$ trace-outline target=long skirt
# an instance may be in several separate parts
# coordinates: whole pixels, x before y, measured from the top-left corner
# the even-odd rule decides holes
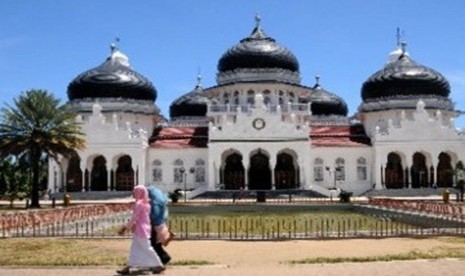
[[[127,265],[133,267],[147,267],[151,268],[155,267],[164,266],[161,262],[159,257],[151,246],[148,238],[144,238],[133,236],[128,260]]]

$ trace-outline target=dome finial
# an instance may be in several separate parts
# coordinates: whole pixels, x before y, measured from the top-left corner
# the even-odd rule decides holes
[[[400,29],[401,28],[397,27],[396,36],[396,41],[397,47],[401,48],[400,47],[401,39]]]
[[[259,13],[257,12],[255,16],[256,28],[260,28],[261,26],[260,27],[261,23],[261,17]]]
[[[320,76],[321,75],[317,74],[315,76],[316,85],[319,86],[320,85],[319,81],[320,83]]]
[[[201,71],[199,67],[197,75],[197,83],[196,88],[202,88],[202,83],[201,85],[202,78]]]
[[[113,53],[118,50],[118,46],[116,45],[120,42],[120,38],[117,36],[115,36],[114,40],[115,41],[110,44],[111,53]]]
[[[403,41],[401,41],[400,44],[403,56],[406,52],[406,50],[407,42]]]

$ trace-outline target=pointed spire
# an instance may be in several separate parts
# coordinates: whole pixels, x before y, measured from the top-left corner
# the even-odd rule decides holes
[[[116,36],[113,43],[110,44],[110,48],[111,52],[109,57],[106,59],[109,60],[112,62],[117,62],[127,67],[130,67],[129,60],[127,56],[120,51],[118,45],[116,44],[120,42],[120,38]]]
[[[315,80],[316,82],[313,88],[316,89],[321,89],[320,82],[320,78],[322,77],[318,74],[315,75]]]
[[[249,38],[254,39],[265,39],[269,38],[267,36],[264,32],[261,27],[261,17],[258,12],[255,17],[255,21],[256,25],[251,34]]]
[[[197,82],[196,89],[198,88],[202,88],[202,83],[201,85],[202,78],[202,74],[201,76],[200,68],[197,75]]]
[[[114,42],[110,44],[110,48],[112,55],[115,51],[119,50],[118,46],[117,45],[120,41],[120,39],[117,35],[114,39]]]
[[[401,46],[402,54],[403,55],[407,54],[406,53],[406,49],[407,43],[408,42],[402,41],[400,45]]]
[[[257,12],[255,16],[256,28],[260,28],[261,26],[261,17],[258,12]]]

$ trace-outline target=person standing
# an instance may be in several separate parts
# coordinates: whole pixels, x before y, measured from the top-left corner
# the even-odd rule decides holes
[[[149,243],[149,239],[151,234],[150,213],[150,205],[147,188],[142,185],[136,185],[133,190],[133,196],[135,201],[131,218],[118,232],[119,235],[123,235],[127,230],[131,229],[133,232],[132,240],[127,265],[122,269],[117,271],[118,274],[126,275],[130,273],[130,267],[138,267],[149,268],[154,273],[160,273],[165,270],[165,268],[154,250]]]
[[[163,246],[167,246],[169,242],[172,238],[172,234],[169,230],[167,226],[168,213],[168,209],[167,204],[168,200],[165,194],[160,190],[154,186],[148,186],[148,192],[150,200],[151,209],[150,216],[152,227],[152,234],[150,240],[152,246],[155,250],[164,265],[166,265],[171,259],[170,255],[164,250]]]

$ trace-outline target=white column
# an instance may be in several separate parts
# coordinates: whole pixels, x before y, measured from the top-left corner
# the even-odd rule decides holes
[[[381,153],[375,149],[375,154],[374,156],[375,160],[372,174],[374,175],[375,185],[375,189],[379,190],[383,189],[382,180],[383,175],[381,170],[386,168],[385,167],[387,162],[384,162],[387,157],[384,153],[384,152]]]
[[[111,169],[107,169],[107,191],[110,191],[111,189],[111,173],[112,169],[110,168]],[[116,179],[116,169],[115,171],[115,181]]]
[[[274,170],[276,166],[276,155],[275,155],[270,158],[271,175],[271,189],[274,190],[276,189],[276,182]]]
[[[248,173],[249,167],[248,169],[249,165],[249,160],[244,158],[244,154],[243,157],[243,163],[242,161],[244,168],[244,174],[245,186],[245,190],[248,190],[249,188],[249,180]]]

